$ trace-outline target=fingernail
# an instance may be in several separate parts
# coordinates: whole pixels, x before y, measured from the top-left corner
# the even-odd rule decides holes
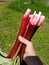
[[[21,39],[21,36],[19,36],[18,39]]]

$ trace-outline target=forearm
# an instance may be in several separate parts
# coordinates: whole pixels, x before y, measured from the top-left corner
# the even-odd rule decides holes
[[[29,56],[24,59],[26,60],[24,60],[19,64],[22,65],[43,65],[43,64],[40,59],[36,56]]]

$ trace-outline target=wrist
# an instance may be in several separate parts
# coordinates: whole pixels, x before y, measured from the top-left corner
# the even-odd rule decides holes
[[[32,52],[25,54],[24,55],[23,60],[27,59],[25,58],[28,57],[33,56],[37,56],[35,52],[31,53]]]

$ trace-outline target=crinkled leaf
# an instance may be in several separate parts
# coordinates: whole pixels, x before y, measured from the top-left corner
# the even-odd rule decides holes
[[[5,58],[5,57],[8,55],[0,50],[0,65],[20,65],[20,60],[18,56],[13,60]]]

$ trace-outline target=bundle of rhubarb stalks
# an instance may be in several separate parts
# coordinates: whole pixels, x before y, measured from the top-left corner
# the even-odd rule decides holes
[[[44,19],[45,21],[45,16],[43,15],[42,14],[39,10],[39,13],[37,15],[36,11],[32,14],[31,15],[31,10],[29,9],[28,8],[24,15],[22,19],[21,29],[20,27],[20,29],[17,37],[14,45],[12,49],[7,56],[7,58],[11,58],[12,60],[15,59],[17,55],[19,55],[21,60],[22,61],[24,53],[25,53],[25,50],[26,46],[21,43],[18,38],[20,35],[30,41],[31,41],[31,39],[37,30],[40,26],[42,23],[43,25]]]

